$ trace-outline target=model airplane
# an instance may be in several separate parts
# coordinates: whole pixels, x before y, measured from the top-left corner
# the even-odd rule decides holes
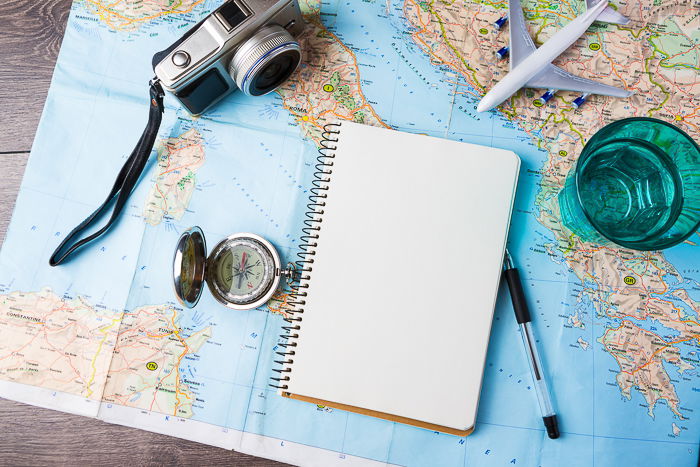
[[[570,22],[540,47],[536,48],[526,26],[520,0],[509,0],[510,31],[510,45],[501,49],[496,53],[500,58],[510,55],[510,72],[483,97],[477,108],[478,113],[487,111],[497,106],[523,87],[548,89],[538,100],[543,105],[552,98],[557,90],[577,91],[584,93],[573,102],[575,107],[582,105],[589,94],[597,94],[618,97],[627,97],[634,93],[623,89],[603,84],[573,75],[551,63],[580,37],[594,21],[600,21],[621,24],[627,24],[630,20],[608,6],[608,0],[586,0],[587,11]],[[498,29],[504,24],[507,18],[503,17],[494,23]]]

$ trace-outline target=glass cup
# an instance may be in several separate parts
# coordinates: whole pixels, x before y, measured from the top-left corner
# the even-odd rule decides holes
[[[558,196],[563,224],[585,241],[609,245],[613,244],[637,250],[661,250],[681,243],[700,228],[700,147],[685,132],[670,124],[653,118],[628,118],[607,125],[594,135],[585,146],[578,160],[567,176],[564,187]]]

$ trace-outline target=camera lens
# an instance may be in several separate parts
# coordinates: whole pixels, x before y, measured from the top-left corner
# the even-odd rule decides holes
[[[292,56],[286,55],[281,55],[274,58],[273,61],[266,65],[264,69],[258,74],[252,86],[257,92],[253,93],[255,95],[264,94],[274,89],[287,79],[295,69],[297,64]]]
[[[274,25],[264,27],[249,39],[236,51],[229,67],[229,71],[240,90],[249,95],[256,96],[267,94],[281,85],[294,72],[301,60],[301,54],[298,42],[281,26]]]

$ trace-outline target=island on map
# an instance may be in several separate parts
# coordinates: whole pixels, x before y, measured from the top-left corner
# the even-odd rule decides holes
[[[156,169],[155,180],[147,196],[143,213],[144,222],[154,226],[160,224],[165,217],[177,220],[181,219],[187,208],[194,192],[197,172],[205,162],[205,144],[201,134],[194,127],[177,136],[168,138],[157,145],[158,162]]]

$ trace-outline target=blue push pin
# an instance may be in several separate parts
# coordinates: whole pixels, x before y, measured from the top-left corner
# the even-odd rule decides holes
[[[508,16],[506,15],[504,15],[494,22],[494,26],[496,30],[500,30],[503,26],[508,20]]]
[[[502,59],[506,57],[509,53],[509,48],[510,47],[506,46],[504,47],[503,47],[497,51],[495,53],[498,58],[498,59]]]
[[[552,99],[556,91],[556,89],[550,89],[538,98],[536,102],[538,107],[544,106],[547,103]]]
[[[586,102],[586,98],[591,94],[589,93],[585,93],[575,99],[572,104],[575,109],[579,108]]]

